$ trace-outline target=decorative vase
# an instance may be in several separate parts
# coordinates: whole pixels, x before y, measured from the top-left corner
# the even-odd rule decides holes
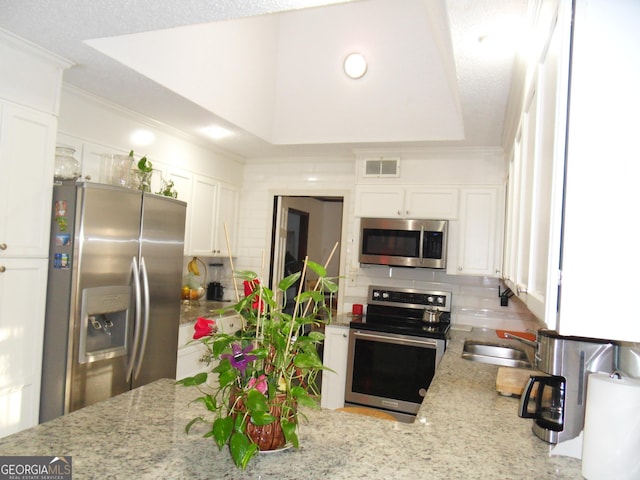
[[[246,424],[245,431],[247,435],[258,447],[260,451],[272,451],[285,447],[286,443],[285,436],[280,421],[283,409],[283,404],[286,399],[286,394],[278,393],[275,400],[270,406],[269,413],[277,419],[271,423],[266,425],[256,425],[248,418]],[[237,413],[246,411],[244,405],[240,398],[235,405]],[[294,417],[295,412],[290,412],[287,416],[289,420]],[[231,400],[234,401],[233,395]]]
[[[74,158],[75,148],[64,146],[58,145],[60,146],[56,146],[55,156],[54,179],[57,181],[72,180],[74,181],[80,177],[81,170],[79,161]]]

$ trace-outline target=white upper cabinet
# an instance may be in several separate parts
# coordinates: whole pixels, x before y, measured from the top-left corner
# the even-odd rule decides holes
[[[218,192],[219,186],[218,182],[211,178],[198,175],[195,175],[193,179],[192,192],[190,207],[191,211],[189,228],[190,234],[188,253],[191,255],[210,256],[215,255],[216,243],[216,214],[218,199]]]
[[[503,218],[500,214],[504,209],[504,189],[500,187],[488,188],[481,187],[477,188],[462,188],[460,194],[460,211],[459,220],[451,226],[457,227],[457,231],[452,232],[452,240],[449,245],[455,250],[449,255],[448,272],[455,274],[491,276],[499,276],[501,272]]]
[[[562,278],[559,307],[558,328],[560,334],[640,342],[640,324],[637,313],[637,300],[633,293],[638,282],[638,267],[640,263],[637,208],[640,203],[640,162],[638,158],[638,126],[637,115],[640,110],[640,56],[637,49],[640,44],[640,3],[636,0],[619,0],[614,3],[604,0],[578,0],[576,4],[573,24],[572,63],[567,138],[566,178],[562,258]],[[604,285],[618,287],[616,296],[607,294],[605,303]],[[603,320],[602,307],[606,313]]]
[[[640,4],[635,0],[621,0],[611,9],[611,2],[604,0],[577,0],[573,2],[547,2],[556,7],[553,15],[542,17],[549,9],[541,9],[535,31],[548,33],[539,42],[539,54],[529,66],[525,81],[518,134],[514,138],[510,174],[505,261],[505,280],[536,316],[562,335],[640,342],[640,324],[629,312],[635,311],[637,301],[630,295],[617,295],[612,301],[604,302],[603,285],[617,284],[624,290],[638,282],[635,266],[640,264],[640,250],[637,246],[637,227],[632,206],[640,204],[640,164],[637,160],[637,113],[640,109],[637,87],[640,82],[640,57],[636,54],[640,39]],[[602,308],[607,312],[603,321]]]
[[[10,104],[0,104],[0,257],[48,257],[48,251],[55,145],[56,118],[52,115]]]
[[[458,190],[455,188],[424,186],[357,185],[356,190],[356,217],[402,218],[449,219],[456,219],[458,208]]]
[[[212,178],[194,174],[190,207],[188,254],[196,256],[228,256],[227,235],[231,249],[235,248],[237,215],[238,191],[235,187]]]

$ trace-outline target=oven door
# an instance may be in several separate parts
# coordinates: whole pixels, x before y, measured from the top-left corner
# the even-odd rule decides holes
[[[345,401],[351,403],[416,415],[445,350],[445,340],[402,335],[351,328],[349,335],[347,374]]]

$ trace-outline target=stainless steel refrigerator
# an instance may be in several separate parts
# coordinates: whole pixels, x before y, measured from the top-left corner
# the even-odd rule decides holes
[[[186,203],[171,198],[103,184],[70,182],[54,186],[52,209],[52,222],[41,390],[40,423],[161,378],[175,378],[180,307],[180,294],[186,210]]]

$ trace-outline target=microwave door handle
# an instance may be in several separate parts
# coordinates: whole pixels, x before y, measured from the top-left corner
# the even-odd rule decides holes
[[[419,250],[419,252],[420,263],[424,263],[424,254],[423,250],[424,242],[424,227],[423,224],[420,228]]]

